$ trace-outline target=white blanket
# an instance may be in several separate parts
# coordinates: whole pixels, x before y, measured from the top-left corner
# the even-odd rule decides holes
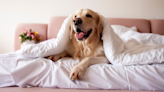
[[[163,60],[163,47],[162,42],[163,36],[152,34],[141,34],[137,32],[133,31],[118,31],[120,30],[114,32],[108,22],[102,16],[103,27],[104,25],[103,37],[105,53],[109,61],[116,65],[102,64],[98,64],[90,66],[85,73],[81,80],[73,81],[69,79],[69,74],[72,68],[80,61],[69,58],[64,58],[54,63],[50,60],[41,57],[53,54],[57,54],[62,52],[66,45],[69,38],[69,25],[70,15],[64,22],[62,26],[56,39],[51,39],[35,45],[30,45],[20,50],[11,53],[5,54],[0,55],[0,87],[4,87],[18,85],[16,86],[23,87],[33,86],[46,87],[73,88],[94,89],[114,89],[137,90],[164,90],[164,64],[142,65],[133,65],[131,64],[140,64],[161,63]],[[116,66],[118,65],[132,65],[132,66]]]
[[[103,43],[105,54],[108,59],[112,64],[123,65],[143,64],[160,63],[162,63],[164,60],[164,36],[160,35],[153,34],[149,33],[141,33],[133,31],[128,31],[118,36],[116,35],[110,26],[109,22],[104,18],[102,16],[102,22],[104,26],[103,35],[102,40],[103,38]],[[124,40],[124,41],[122,40],[123,38]]]
[[[164,36],[155,34],[147,33],[141,33],[134,31],[125,31],[117,32],[117,30],[114,32],[109,23],[103,16],[101,16],[101,20],[103,25],[103,32],[102,37],[105,54],[107,58],[112,64],[119,65],[128,65],[143,64],[162,63],[164,60]],[[65,47],[66,47],[69,40],[69,35],[70,29],[69,31],[70,24],[71,14],[64,22],[58,34],[56,39],[47,40],[47,41],[34,45],[30,45],[20,50],[19,54],[28,57],[43,57],[51,55],[58,54],[64,51]]]
[[[145,65],[127,66],[120,66],[105,64],[98,64],[90,66],[86,71],[84,75],[81,80],[72,81],[69,77],[70,72],[73,67],[79,62],[78,60],[74,60],[70,58],[63,58],[54,63],[50,60],[43,58],[26,58],[22,57],[15,52],[7,54],[1,55],[0,56],[0,87],[15,86],[15,85],[21,87],[31,87],[31,86],[61,88],[70,88],[91,89],[112,89],[133,90],[164,90],[164,64]]]

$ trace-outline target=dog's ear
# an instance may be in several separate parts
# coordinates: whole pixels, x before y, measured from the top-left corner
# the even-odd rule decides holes
[[[75,15],[72,15],[71,19],[70,23],[71,21],[70,32],[70,36],[72,36],[74,31],[73,28],[73,16]]]
[[[97,35],[100,36],[102,35],[103,28],[100,15],[98,15],[98,22],[97,31]]]

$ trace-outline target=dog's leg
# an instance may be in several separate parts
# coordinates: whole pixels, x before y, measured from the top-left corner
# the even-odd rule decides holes
[[[68,56],[67,51],[65,51],[61,53],[60,54],[48,56],[47,59],[51,59],[52,61],[56,61],[60,59],[60,58],[67,57]]]
[[[84,59],[78,64],[73,68],[70,74],[70,79],[72,80],[76,80],[81,78],[84,74],[87,68],[91,65],[101,63],[109,63],[109,62],[106,57],[102,56],[103,57],[88,57]]]

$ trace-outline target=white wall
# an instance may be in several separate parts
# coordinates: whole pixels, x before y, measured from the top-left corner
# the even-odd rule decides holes
[[[24,23],[48,23],[50,17],[55,16],[67,16],[71,13],[72,13],[81,8],[89,8],[101,14],[106,17],[130,18],[134,18],[157,19],[164,19],[164,0],[0,0],[0,54],[5,53],[7,53],[13,51],[14,37],[14,32],[15,26],[19,23],[23,22]]]

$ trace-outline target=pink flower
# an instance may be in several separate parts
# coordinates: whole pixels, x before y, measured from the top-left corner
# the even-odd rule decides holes
[[[36,38],[38,38],[38,35],[35,35]]]
[[[27,28],[24,28],[24,31],[26,31],[26,33],[29,32]]]
[[[31,31],[30,33],[27,28],[24,28],[25,32],[26,30],[27,36],[30,36],[31,35]]]
[[[27,34],[27,36],[30,36],[30,34]]]
[[[34,39],[36,37],[33,35],[31,35],[32,39]]]
[[[23,29],[26,31],[28,31],[28,29],[26,28]]]

